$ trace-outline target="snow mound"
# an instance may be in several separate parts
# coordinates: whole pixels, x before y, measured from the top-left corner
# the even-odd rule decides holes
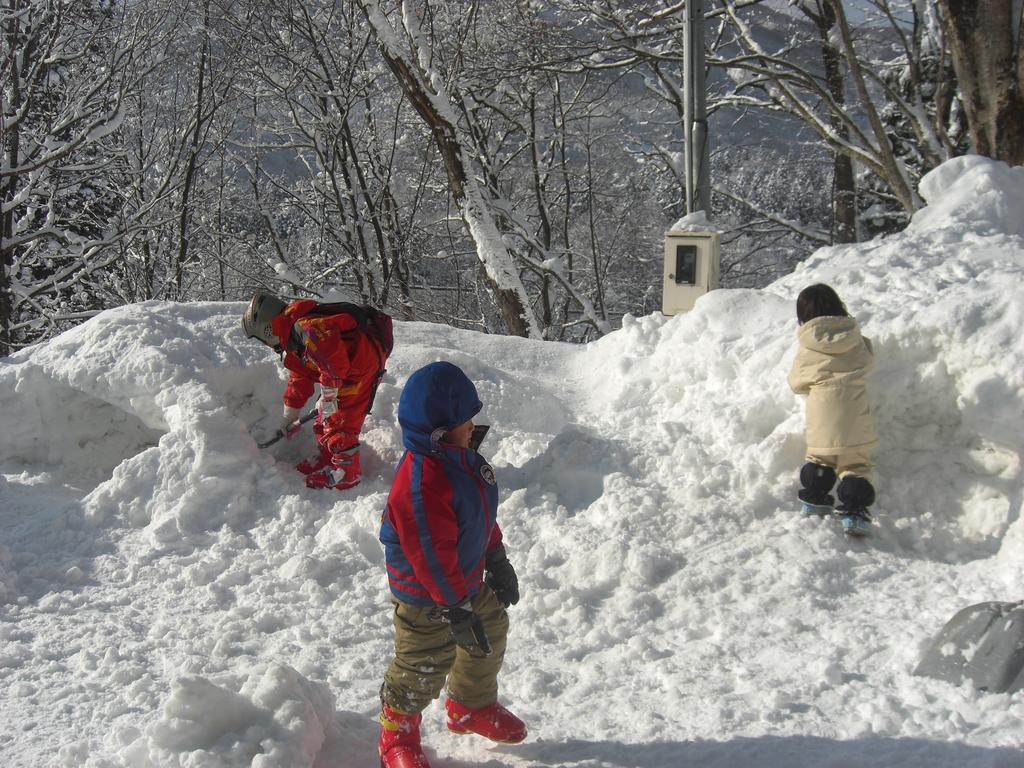
[[[44,466],[58,482],[69,482],[91,489],[84,503],[85,519],[96,526],[112,516],[147,530],[156,546],[192,547],[198,534],[249,519],[253,492],[265,492],[266,470],[273,458],[259,456],[249,432],[250,425],[269,433],[265,402],[270,402],[280,374],[270,351],[243,340],[235,306],[149,302],[108,311],[45,345],[17,354],[0,371],[0,406],[18,414],[0,434],[0,464],[11,469],[31,464]]]
[[[875,345],[878,366],[869,386],[882,443],[876,453],[878,511],[895,544],[924,556],[954,562],[1000,554],[1007,563],[1017,560],[1021,534],[1021,437],[1024,432],[1024,352],[1019,335],[1024,319],[1024,243],[1003,233],[960,232],[971,247],[935,250],[930,231],[916,230],[860,246],[822,249],[796,271],[763,291],[720,290],[701,298],[692,312],[672,318],[627,318],[621,331],[592,344],[581,358],[577,371],[593,396],[588,403],[595,417],[602,413],[630,443],[646,442],[657,449],[646,458],[643,472],[685,502],[688,497],[715,498],[727,510],[742,498],[746,514],[765,518],[793,505],[794,471],[803,461],[803,401],[789,391],[785,378],[796,348],[795,297],[804,286],[821,281],[834,285]],[[960,184],[974,181],[985,189],[997,176],[1000,200],[1024,192],[1024,176],[990,161],[969,163]],[[971,187],[951,186],[936,203],[957,209],[959,202],[975,200]]]
[[[584,347],[491,336],[422,323],[396,323],[396,350],[362,436],[365,480],[344,494],[308,490],[290,464],[313,445],[308,431],[261,452],[256,444],[276,426],[284,373],[270,351],[240,334],[241,305],[148,303],[109,311],[51,342],[0,361],[0,521],[8,534],[0,551],[0,599],[8,599],[0,632],[0,705],[13,737],[0,730],[0,747],[17,767],[50,763],[57,743],[61,765],[92,768],[351,767],[374,761],[376,693],[392,645],[386,579],[376,530],[401,443],[395,412],[404,380],[426,362],[451,359],[477,383],[491,431],[484,444],[503,492],[499,518],[523,593],[515,608],[500,694],[530,723],[532,742],[497,752],[446,735],[439,707],[424,713],[428,743],[454,765],[491,761],[511,766],[723,764],[774,766],[821,763],[980,767],[1016,764],[1023,741],[1024,698],[983,695],[911,674],[923,645],[953,612],[974,601],[1015,599],[1024,580],[1021,453],[1024,430],[1024,244],[1010,207],[1024,194],[1020,170],[974,158],[943,165],[925,185],[929,206],[904,233],[865,244],[821,249],[794,273],[764,290],[715,290],[684,316],[625,318],[622,329]],[[875,344],[879,366],[869,385],[882,442],[875,455],[878,525],[870,542],[847,542],[833,522],[796,515],[797,472],[803,460],[803,403],[785,384],[796,341],[795,296],[813,281],[833,284]]]
[[[935,169],[921,179],[919,192],[928,205],[914,216],[907,231],[933,230],[950,230],[956,238],[968,232],[984,235],[1012,235],[1024,238],[1024,217],[1020,216],[1024,208],[1024,167],[1014,167],[979,156],[969,155],[950,160]]]
[[[149,768],[154,765],[172,768],[311,768],[322,752],[344,754],[347,743],[352,741],[337,714],[334,697],[325,686],[310,681],[286,665],[272,663],[254,668],[240,682],[232,680],[217,682],[198,675],[186,675],[175,680],[163,708],[163,715],[141,734],[130,728],[119,734],[126,745],[120,752],[121,764],[127,768]]]

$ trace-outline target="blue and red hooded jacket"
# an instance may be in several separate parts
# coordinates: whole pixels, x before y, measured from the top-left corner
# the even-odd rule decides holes
[[[418,370],[409,379],[399,400],[398,417],[406,450],[399,462],[382,520],[380,539],[384,544],[390,591],[402,603],[451,607],[478,593],[482,583],[486,553],[502,544],[502,535],[496,520],[498,492],[492,468],[475,450],[440,444],[443,433],[471,419],[482,407],[475,386],[455,364],[437,361]]]

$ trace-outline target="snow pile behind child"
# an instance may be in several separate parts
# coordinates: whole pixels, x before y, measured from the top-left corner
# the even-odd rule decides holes
[[[270,351],[241,337],[240,305],[147,303],[108,312],[66,335],[0,363],[0,523],[7,533],[0,555],[0,597],[9,600],[0,630],[0,747],[14,767],[54,763],[91,768],[357,766],[373,760],[377,687],[391,650],[387,590],[376,526],[401,444],[395,411],[402,384],[415,369],[438,358],[458,363],[477,384],[492,431],[482,449],[495,466],[504,499],[499,516],[524,595],[514,609],[502,695],[527,721],[536,740],[499,753],[508,766],[724,764],[768,768],[799,764],[1010,765],[1024,741],[1024,699],[985,695],[910,675],[923,644],[959,607],[982,600],[1019,599],[1024,576],[1020,435],[1024,434],[1024,292],[1023,171],[979,158],[960,158],[926,176],[921,191],[929,203],[904,233],[869,243],[820,250],[794,274],[761,291],[716,291],[683,317],[626,319],[622,330],[584,348],[488,336],[421,323],[398,323],[395,353],[363,435],[364,483],[344,494],[308,490],[289,464],[313,445],[308,433],[259,452],[253,439],[274,430],[284,380]],[[879,529],[867,546],[844,541],[834,521],[804,520],[795,513],[796,474],[803,459],[803,406],[784,381],[795,347],[795,296],[813,281],[833,284],[875,344],[879,367],[869,383],[882,443],[876,455]],[[439,707],[425,713],[426,744],[462,762],[494,759],[482,744],[445,735]]]
[[[701,299],[695,311],[665,322],[656,316],[627,322],[623,330],[589,346],[580,370],[597,368],[595,358],[616,359],[616,375],[601,375],[589,404],[595,414],[613,413],[617,432],[635,441],[658,441],[663,447],[651,476],[668,488],[693,493],[694,485],[673,482],[683,467],[700,467],[706,476],[697,482],[698,495],[718,496],[726,508],[742,498],[753,515],[772,515],[777,507],[791,508],[804,447],[799,399],[790,394],[784,377],[795,350],[795,297],[804,286],[823,281],[835,287],[876,347],[878,367],[869,384],[882,443],[876,454],[879,512],[886,528],[900,545],[931,557],[959,561],[996,553],[1008,567],[1021,563],[1021,439],[1024,411],[1024,344],[1020,336],[1024,321],[1024,170],[977,157],[963,157],[945,164],[924,179],[921,192],[930,203],[904,233],[864,244],[821,249],[793,273],[763,291],[716,291]]]

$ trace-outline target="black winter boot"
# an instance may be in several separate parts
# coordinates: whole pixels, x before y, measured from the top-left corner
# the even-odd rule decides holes
[[[829,467],[808,462],[801,467],[800,478],[803,488],[798,492],[798,496],[802,503],[801,512],[805,515],[814,515],[823,516],[831,514],[834,502],[834,498],[830,493],[836,479],[835,471]]]
[[[875,500],[875,491],[871,483],[865,478],[854,475],[846,475],[840,481],[837,492],[840,503],[835,512],[840,515],[844,532],[849,535],[858,536],[865,536],[870,534],[872,518],[868,508]]]

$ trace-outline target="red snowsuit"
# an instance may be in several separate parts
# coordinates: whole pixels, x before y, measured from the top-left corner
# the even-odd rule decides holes
[[[356,318],[346,313],[324,316],[309,314],[320,305],[315,301],[306,299],[293,302],[271,322],[272,331],[284,344],[287,351],[282,364],[291,372],[283,398],[285,406],[302,408],[313,393],[315,384],[337,390],[337,409],[332,413],[323,413],[323,397],[314,427],[317,440],[322,448],[336,453],[356,445],[361,428],[384,370],[387,353],[380,341],[359,327]],[[297,354],[292,343],[299,346]]]

